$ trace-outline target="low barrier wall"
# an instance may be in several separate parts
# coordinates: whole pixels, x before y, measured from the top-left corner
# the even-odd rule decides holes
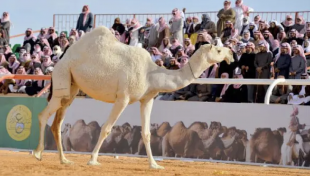
[[[1,97],[0,100],[0,147],[10,148],[27,149],[33,149],[37,147],[39,136],[39,124],[37,116],[44,109],[47,104],[46,99],[42,98],[35,98],[27,97],[29,98],[11,97]]]
[[[209,159],[263,163],[279,164],[283,152],[283,156],[293,159],[295,164],[308,166],[310,159],[297,156],[294,160],[291,147],[287,148],[281,153],[282,144],[285,136],[291,135],[289,125],[291,120],[290,116],[293,110],[293,106],[275,105],[251,104],[240,104],[197,102],[175,102],[155,101],[151,116],[152,140],[152,151],[155,156],[182,157],[200,158]],[[66,117],[64,122],[62,135],[64,148],[68,151],[91,152],[96,143],[100,132],[100,128],[107,119],[114,104],[109,104],[91,99],[77,99],[72,104],[66,113]],[[121,153],[145,155],[145,150],[141,138],[140,106],[138,102],[127,107],[117,122],[110,135],[103,144],[100,151],[102,153]],[[300,123],[310,125],[310,108],[300,106],[298,117]],[[303,147],[309,156],[310,148],[310,132],[309,130],[310,126],[306,126],[302,136],[304,139]],[[51,125],[53,119],[49,119],[48,125]],[[294,149],[297,150],[298,145],[294,145]]]
[[[281,164],[281,158],[291,159],[294,166],[302,166],[309,167],[310,139],[310,111],[308,107],[299,106],[299,112],[298,117],[300,124],[306,124],[305,129],[301,130],[302,144],[287,145],[292,131],[288,128],[291,121],[292,106],[276,105],[219,103],[197,102],[177,102],[155,101],[151,117],[151,141],[152,151],[155,156],[176,157],[183,157],[229,161],[238,161],[250,163],[262,163]],[[62,130],[62,142],[65,151],[92,152],[99,136],[101,126],[107,119],[113,105],[90,99],[76,99],[67,110]],[[36,147],[38,140],[38,126],[37,116],[46,104],[45,99],[31,98],[11,98],[4,100],[0,98],[0,104],[7,104],[0,107],[1,121],[0,135],[5,137],[0,139],[0,147],[27,149],[32,149]],[[139,102],[127,107],[116,124],[108,138],[103,143],[99,153],[135,154],[146,155],[141,138],[141,128]],[[25,105],[31,111],[32,123],[30,136],[23,141],[12,140],[5,127],[7,116],[12,117],[10,111],[19,105]],[[48,122],[46,130],[45,149],[50,150],[57,150],[50,128],[53,120],[53,116]],[[22,117],[28,117],[29,111],[22,108],[18,112],[22,114],[28,114]],[[300,145],[308,155],[302,155],[299,149]]]

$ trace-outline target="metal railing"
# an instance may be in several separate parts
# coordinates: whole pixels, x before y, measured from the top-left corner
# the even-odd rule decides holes
[[[50,80],[51,78],[51,76],[45,75],[29,75],[13,74],[0,74],[0,82],[6,79],[15,79],[30,80],[28,79],[35,80]]]
[[[51,78],[51,76],[49,75],[28,75],[12,74],[4,74],[6,75],[0,74],[0,82],[2,82],[4,80],[8,79],[12,79],[29,80],[50,80]],[[35,97],[39,97],[52,85],[50,84],[49,84],[43,88]]]
[[[269,105],[271,93],[275,86],[281,83],[281,85],[310,85],[310,80],[300,79],[291,80],[293,79],[287,79],[287,80],[282,78],[273,80],[271,79],[215,79],[200,78],[195,80],[192,84],[234,84],[255,85],[270,85],[266,93],[265,98],[264,104]],[[6,79],[19,79],[46,80],[50,80],[52,76],[47,76],[27,75],[1,75],[0,73],[0,82]],[[49,88],[50,84],[49,84],[35,97],[37,97],[41,96],[45,90]]]
[[[10,35],[10,39],[16,38],[19,37],[25,36],[25,33],[21,33],[23,34],[19,34],[11,36]],[[41,30],[37,30],[33,31],[33,33],[39,33],[40,31]]]
[[[143,14],[94,14],[94,22],[93,27],[100,26],[112,27],[115,18],[119,17],[122,23],[125,23],[127,19],[137,18],[141,24],[145,24],[148,17],[152,18],[154,20],[160,17],[164,17],[167,22],[171,19],[172,16],[171,13],[145,13]],[[286,19],[286,15],[292,15],[295,19],[297,15],[298,16],[302,16],[306,21],[310,20],[310,11],[305,11],[295,12],[290,11],[286,12],[251,12],[249,17],[251,22],[256,15],[260,15],[262,19],[267,21],[276,20],[280,23]],[[57,31],[70,31],[72,28],[76,28],[76,24],[79,16],[79,14],[54,14],[53,19],[53,25]],[[209,14],[209,15],[213,22],[218,22],[217,11],[210,11],[208,12],[189,12],[185,14],[185,17],[192,16],[190,17],[196,16],[201,19],[202,14]]]
[[[80,14],[54,14],[53,19],[53,26],[58,33],[60,33],[62,31],[69,31],[74,28],[75,29],[76,27],[79,15]]]
[[[115,18],[119,17],[122,23],[125,23],[127,19],[137,18],[141,24],[145,24],[148,17],[152,18],[154,20],[160,17],[164,17],[167,22],[172,18],[171,13],[150,13],[146,14],[94,14],[94,22],[93,27],[100,26],[112,27]],[[267,21],[276,20],[280,23],[285,19],[286,15],[291,15],[296,18],[296,16],[302,16],[306,21],[310,21],[310,11],[302,11],[298,12],[254,12],[250,13],[250,20],[252,21],[256,15],[261,15],[262,19]],[[59,32],[64,31],[70,31],[73,27],[75,30],[79,15],[80,14],[53,14],[53,27],[55,27],[55,30]],[[202,14],[209,14],[209,15],[213,22],[218,22],[217,11],[211,11],[209,12],[190,12],[185,14],[185,17],[192,16],[190,17],[196,16],[201,19]],[[9,38],[14,38],[21,37],[25,35],[24,33],[20,34],[14,35]],[[41,30],[35,30],[34,33],[39,33]]]

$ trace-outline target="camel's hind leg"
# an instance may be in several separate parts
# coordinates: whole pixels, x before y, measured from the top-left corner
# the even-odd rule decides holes
[[[51,127],[52,132],[54,136],[57,147],[59,154],[61,164],[69,164],[73,163],[65,158],[63,151],[62,141],[61,136],[61,127],[64,119],[64,115],[68,107],[72,102],[76,96],[78,92],[79,91],[77,86],[76,85],[72,85],[71,87],[70,94],[70,99],[62,99],[61,103],[62,105],[62,107],[58,110],[57,110],[55,118]]]
[[[154,159],[152,154],[150,142],[151,135],[150,130],[150,117],[153,104],[153,97],[139,101],[141,102],[140,110],[141,114],[142,130],[142,136],[146,151],[147,155],[149,160],[150,168],[155,169],[164,169],[164,167],[158,165]]]
[[[78,88],[75,86],[71,86],[71,94],[70,99],[65,99],[53,97],[52,98],[46,108],[39,114],[38,119],[39,117],[40,134],[39,143],[36,150],[33,151],[34,155],[37,159],[41,161],[42,159],[42,153],[44,149],[44,134],[47,121],[50,116],[57,111],[52,127],[52,131],[55,138],[55,135],[53,131],[53,125],[55,129],[55,124],[54,126],[55,121],[58,121],[63,120],[61,116],[65,112],[61,113],[60,112],[65,110],[61,110],[63,107],[64,106],[66,107],[70,105],[71,101],[72,102],[78,91]],[[57,142],[56,140],[56,144],[58,145]]]
[[[69,164],[73,163],[65,158],[63,151],[63,149],[61,137],[61,126],[63,122],[64,118],[64,115],[67,108],[67,106],[64,106],[57,110],[54,121],[53,122],[51,129],[54,136],[54,137],[57,147],[59,153],[60,161],[61,164]]]
[[[114,104],[113,108],[110,114],[108,119],[104,124],[101,129],[101,132],[97,143],[92,153],[91,159],[88,163],[88,165],[101,165],[97,161],[99,150],[100,149],[103,142],[110,133],[112,128],[119,117],[128,104],[129,102],[129,101],[128,97],[118,95],[118,97]]]

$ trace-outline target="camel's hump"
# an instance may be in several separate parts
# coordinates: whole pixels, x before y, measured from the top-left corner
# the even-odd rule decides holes
[[[173,127],[174,128],[178,128],[183,127],[181,128],[186,128],[183,122],[184,121],[180,121],[176,123]]]
[[[99,26],[97,27],[90,32],[91,33],[99,33],[103,34],[114,35],[112,33],[107,27],[103,26]]]
[[[163,122],[159,127],[159,128],[164,127],[171,127],[170,123],[168,122]]]
[[[86,125],[85,121],[82,119],[80,119],[76,121],[73,126],[75,126],[79,124],[80,125],[84,125],[82,126]]]
[[[116,38],[108,28],[104,26],[101,26],[97,27],[91,31],[87,33],[79,40],[75,43],[93,42],[95,41],[93,40],[100,39],[98,40],[104,39],[106,43],[108,40],[110,44],[110,42],[116,42],[117,40]],[[101,39],[98,38],[101,37]]]

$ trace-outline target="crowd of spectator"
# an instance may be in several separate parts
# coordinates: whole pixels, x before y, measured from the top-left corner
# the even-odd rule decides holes
[[[69,47],[82,37],[85,33],[91,30],[93,22],[93,14],[89,11],[88,6],[84,6],[78,21],[76,29],[71,29],[69,36],[67,36],[66,32],[62,32],[58,35],[53,27],[47,28],[42,28],[37,36],[35,36],[33,30],[30,28],[26,29],[25,34],[24,41],[21,47],[18,47],[14,54],[9,44],[10,17],[8,12],[4,12],[0,22],[0,74],[19,74],[26,75],[30,74],[39,75],[49,75],[52,73],[54,65],[61,59]],[[24,80],[12,79],[8,79],[0,82],[0,93],[26,93],[31,96],[36,94],[42,90],[50,81]]]
[[[267,22],[258,15],[251,20],[248,15],[255,10],[243,4],[242,0],[235,0],[235,7],[231,6],[231,0],[225,0],[223,8],[217,13],[218,21],[213,21],[208,14],[203,14],[200,18],[196,16],[186,16],[186,9],[180,10],[176,8],[172,10],[172,17],[167,23],[163,16],[157,19],[147,18],[146,24],[141,24],[137,18],[129,19],[123,24],[120,18],[116,18],[110,30],[120,42],[132,46],[140,47],[149,51],[152,59],[158,66],[173,70],[181,69],[190,59],[193,54],[204,44],[212,44],[217,46],[230,48],[233,53],[235,62],[229,65],[225,61],[213,65],[204,72],[200,77],[205,78],[265,79],[275,79],[279,78],[292,79],[309,79],[307,72],[310,67],[310,22],[305,22],[302,16],[296,16],[296,19],[289,15],[281,22],[274,20]],[[40,33],[36,38],[31,29],[27,29],[22,47],[18,48],[19,56],[14,55],[8,45],[9,41],[9,15],[6,11],[1,19],[0,32],[0,73],[23,74],[46,74],[51,72],[53,67],[62,57],[68,48],[93,28],[93,15],[89,10],[88,6],[84,6],[77,22],[76,28],[71,30],[69,36],[63,31],[58,37],[53,26],[48,29],[42,28]],[[176,100],[247,103],[263,102],[268,86],[240,85],[220,85],[192,84],[173,93],[162,93],[155,99],[172,101]],[[310,98],[310,86],[288,86],[278,85],[273,91],[270,103],[295,104],[309,104]],[[44,83],[30,80],[11,80],[1,83],[0,92],[20,92],[34,95],[44,87]]]

